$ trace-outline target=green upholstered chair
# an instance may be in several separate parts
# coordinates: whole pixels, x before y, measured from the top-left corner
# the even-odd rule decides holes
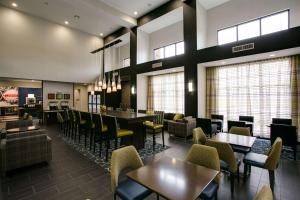
[[[74,134],[74,130],[76,126],[75,123],[76,125],[76,121],[74,120],[76,120],[74,112],[74,110],[69,110],[70,123],[69,134],[71,139],[73,139]]]
[[[196,144],[200,144],[205,145],[205,144],[207,140],[206,136],[201,127],[196,127],[198,128],[193,129],[193,143]]]
[[[259,192],[257,193],[253,199],[254,200],[273,200],[273,196],[271,188],[267,186],[263,186]]]
[[[135,133],[131,130],[118,128],[117,122],[117,118],[113,116],[105,116],[103,121],[105,121],[105,123],[107,126],[107,131],[108,135],[106,138],[106,160],[108,160],[108,150],[110,147],[110,140],[114,140],[115,144],[115,149],[119,148],[118,147],[118,138],[131,136],[130,137],[132,138],[132,135]]]
[[[220,171],[220,162],[217,150],[213,147],[197,144],[193,144],[187,155],[185,160],[194,164],[200,165],[205,167],[219,171]],[[220,174],[218,174],[212,182],[206,187],[202,193],[201,192],[200,198],[205,200],[214,198],[217,199],[217,195],[220,179]]]
[[[58,122],[60,126],[60,130],[63,130],[64,129],[63,125],[64,127],[64,120],[61,114],[62,113],[57,112],[57,122]]]
[[[230,144],[228,143],[218,141],[214,140],[208,139],[206,143],[207,146],[210,146],[216,148],[220,159],[220,165],[221,169],[226,171],[230,173],[231,189],[232,194],[234,191],[234,182],[236,172],[239,180],[239,167],[241,162],[235,158],[234,152]]]
[[[139,184],[135,182],[128,178],[124,179],[126,180],[119,181],[119,177],[121,173],[128,169],[134,170],[139,168],[144,165],[139,155],[134,146],[128,146],[113,151],[111,161],[111,189],[114,195],[115,200],[117,196],[124,200],[140,200],[145,198],[151,194],[151,191]]]
[[[162,111],[154,111],[154,115],[155,113],[157,116],[157,117],[153,122],[147,121],[144,122],[144,124],[146,128],[146,133],[148,133],[152,134],[153,138],[153,153],[155,150],[156,138],[156,134],[161,133],[162,135],[163,147],[165,146],[164,137],[164,124],[163,126],[164,112]],[[148,110],[147,113],[150,113]]]
[[[267,155],[259,154],[253,152],[247,153],[243,160],[244,164],[244,181],[247,176],[248,171],[250,170],[251,166],[255,166],[260,168],[267,169],[269,172],[269,178],[270,186],[272,190],[274,189],[275,177],[274,171],[277,169],[281,153],[282,147],[282,139],[278,137],[273,144]]]
[[[93,140],[94,146],[93,150],[95,153],[96,143],[99,143],[99,155],[101,158],[102,148],[102,143],[107,139],[108,135],[107,130],[108,132],[108,127],[103,122],[101,114],[94,113],[92,117],[93,117],[93,122],[95,126],[94,131],[94,138]]]
[[[246,136],[251,136],[250,128],[248,127],[242,127],[232,126],[229,131],[229,133],[234,134]]]

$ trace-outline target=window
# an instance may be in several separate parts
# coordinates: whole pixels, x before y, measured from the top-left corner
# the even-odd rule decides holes
[[[154,60],[156,60],[171,57],[177,55],[185,54],[184,53],[184,41],[172,44],[156,49],[154,49]]]
[[[184,54],[185,49],[184,48],[184,42],[180,42],[176,44],[176,55],[179,55]]]
[[[149,78],[148,86],[148,109],[151,108],[154,110],[160,110],[165,112],[178,113],[184,113],[184,72],[178,72],[177,73],[165,74],[161,75],[151,76]],[[151,102],[151,105],[149,105],[149,102]]]
[[[123,60],[123,67],[127,67],[130,66],[130,58],[127,58]]]
[[[291,118],[291,87],[290,83],[291,69],[291,63],[289,58],[280,58],[271,60],[254,62],[223,67],[217,67],[215,75],[216,101],[216,112],[224,115],[224,121],[231,120],[238,120],[239,115],[247,115],[254,116],[254,135],[256,136],[269,137],[269,133],[270,129],[267,125],[271,124],[271,120],[276,117],[281,118]],[[226,122],[224,125],[227,126]]]
[[[238,41],[255,37],[279,31],[285,30],[289,28],[289,10],[286,10],[281,12],[264,17],[259,18],[259,19],[244,23],[240,24],[224,29],[218,31],[218,44],[220,45]]]
[[[166,58],[170,57],[175,56],[175,44],[171,44],[173,45],[166,46],[165,49],[165,58]]]
[[[90,92],[88,95],[88,111],[91,112],[100,112],[101,97],[101,93],[99,92],[95,92],[94,96],[93,94],[92,96]]]
[[[289,12],[287,11],[284,12],[276,14],[266,17],[262,18],[261,21],[262,31],[262,35],[263,35],[279,31],[285,30],[289,28]]]
[[[238,26],[238,39],[241,40],[250,38],[259,36],[260,34],[260,25],[259,20],[256,20],[254,21],[242,24]]]
[[[164,58],[164,48],[158,48],[160,49],[155,49],[154,52],[154,58],[155,60]]]
[[[225,29],[218,32],[218,42],[220,45],[223,44],[229,43],[237,41],[237,34],[236,27],[232,27],[232,28]]]

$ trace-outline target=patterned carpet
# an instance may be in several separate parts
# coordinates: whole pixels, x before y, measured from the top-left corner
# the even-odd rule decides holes
[[[74,141],[69,138],[63,136],[59,136],[69,145],[72,146],[75,150],[79,152],[90,160],[94,161],[95,163],[100,165],[102,167],[108,171],[110,171],[110,164],[111,154],[113,149],[111,147],[109,150],[109,156],[108,161],[105,160],[105,156],[106,152],[105,153],[106,148],[104,144],[104,142],[102,148],[101,157],[99,157],[99,146],[97,143],[95,153],[93,151],[93,147],[91,151],[89,149],[89,139],[87,139],[87,148],[84,147],[84,137],[81,137],[80,145],[76,142],[75,144]],[[151,136],[147,136],[144,149],[138,150],[139,156],[140,154],[141,159],[152,156],[155,154],[159,153],[169,148],[171,147],[165,145],[165,147],[164,148],[162,144],[156,143],[155,150],[154,154],[153,152],[152,145],[152,138]],[[114,141],[111,141],[111,142],[110,146],[114,148]]]
[[[256,153],[263,154],[267,154],[271,146],[271,142],[270,140],[262,139],[256,139],[252,147],[252,151]],[[284,147],[282,152],[281,157],[283,159],[294,160],[294,155],[293,150],[287,147]],[[300,145],[298,145],[297,148],[297,160],[300,160]]]

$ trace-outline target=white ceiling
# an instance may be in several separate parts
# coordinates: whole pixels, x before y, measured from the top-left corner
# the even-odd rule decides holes
[[[218,6],[227,2],[231,0],[198,0],[203,7],[207,10],[208,10],[214,7]]]
[[[175,23],[183,20],[183,8],[181,7],[176,9],[160,17],[145,24],[139,27],[139,29],[147,33],[151,33],[161,29],[165,27],[169,26]]]

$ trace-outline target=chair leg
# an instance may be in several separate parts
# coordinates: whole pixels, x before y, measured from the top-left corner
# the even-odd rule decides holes
[[[157,200],[159,200],[159,194],[155,195],[157,196]]]
[[[237,174],[238,184],[240,180],[240,168],[239,170],[240,165],[238,165],[237,168]]]
[[[102,139],[100,139],[99,148],[99,157],[101,157],[102,153]]]
[[[92,150],[93,136],[93,129],[91,129],[90,134],[90,146],[89,150],[91,151]]]
[[[108,161],[108,151],[110,147],[110,143],[109,139],[107,139],[106,148],[106,161]]]
[[[153,131],[153,154],[155,150],[155,142],[156,144],[155,139],[155,131]]]
[[[165,147],[165,142],[164,133],[164,129],[162,129],[162,135],[163,147]]]
[[[118,147],[118,138],[115,138],[115,149],[119,148]]]
[[[275,176],[274,170],[269,170],[269,179],[271,190],[274,191]]]
[[[114,194],[114,200],[116,200],[116,194]]]
[[[234,178],[234,173],[230,172],[230,176],[231,188],[231,192],[233,195],[234,191],[234,180],[235,176]]]
[[[245,183],[247,176],[247,167],[248,169],[247,164],[244,163],[244,174],[243,179]]]

